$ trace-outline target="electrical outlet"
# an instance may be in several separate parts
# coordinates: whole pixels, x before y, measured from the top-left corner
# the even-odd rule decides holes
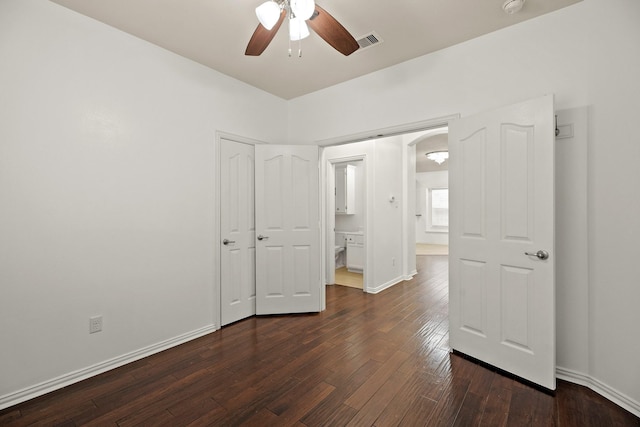
[[[90,317],[89,322],[89,333],[91,334],[96,333],[102,331],[103,321],[103,320],[102,316],[93,316],[95,317]]]

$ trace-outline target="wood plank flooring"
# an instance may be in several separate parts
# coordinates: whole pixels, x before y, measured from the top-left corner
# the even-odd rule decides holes
[[[201,338],[22,404],[0,411],[0,425],[176,426],[422,426],[640,426],[640,420],[586,388],[560,381],[555,398],[452,354],[448,346],[447,299],[447,256],[423,256],[418,258],[418,274],[413,280],[399,284],[377,295],[370,295],[353,288],[333,286],[327,288],[327,310],[321,314],[257,317],[241,321]]]

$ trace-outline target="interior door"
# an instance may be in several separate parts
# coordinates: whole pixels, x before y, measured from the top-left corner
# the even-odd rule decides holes
[[[223,326],[255,314],[255,233],[254,210],[254,149],[253,145],[220,139],[220,183],[221,263],[220,268],[221,322]]]
[[[319,196],[319,166],[317,146],[288,146],[267,144],[255,146],[256,164],[256,233],[256,308],[257,314],[270,314],[316,312],[321,311]]]
[[[449,129],[450,176],[450,343],[452,348],[551,390],[555,390],[555,294],[554,271],[554,158],[553,95],[540,98],[452,122]]]

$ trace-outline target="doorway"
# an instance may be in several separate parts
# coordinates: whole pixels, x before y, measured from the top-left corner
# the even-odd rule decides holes
[[[334,262],[335,284],[359,289],[363,289],[364,279],[365,249],[364,245],[365,233],[365,184],[364,163],[362,159],[352,161],[333,163],[334,175],[334,213],[335,253]]]
[[[352,287],[366,291],[367,275],[366,261],[367,221],[367,191],[366,154],[347,157],[327,158],[326,215],[327,232],[325,240],[327,245],[326,257],[327,275],[326,283]]]
[[[335,247],[340,245],[342,236],[336,234],[342,230],[335,220],[336,213],[335,166],[362,159],[365,167],[362,192],[365,196],[364,246],[365,250],[364,292],[375,294],[404,280],[410,280],[416,273],[416,223],[415,143],[417,139],[447,125],[454,116],[419,123],[421,130],[407,129],[389,136],[382,135],[358,141],[335,141],[323,149],[323,180],[326,184],[323,199],[325,248],[324,252],[324,284],[335,284]],[[338,265],[345,260],[338,259]]]
[[[415,173],[415,206],[416,210],[415,219],[416,255],[448,255],[449,232],[448,188],[449,178],[448,143],[448,127],[445,126],[422,133],[415,139],[414,143],[416,152]]]

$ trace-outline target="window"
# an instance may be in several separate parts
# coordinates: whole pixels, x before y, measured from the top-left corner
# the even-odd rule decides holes
[[[427,223],[427,231],[446,232],[448,231],[449,214],[448,209],[448,188],[429,188],[427,191],[427,210],[428,214]]]

